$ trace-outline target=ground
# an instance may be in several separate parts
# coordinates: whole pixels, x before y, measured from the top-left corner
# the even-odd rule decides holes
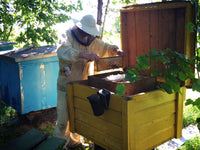
[[[0,127],[0,147],[1,147],[10,141],[11,141],[17,137],[25,133],[31,129],[34,128],[41,130],[51,135],[52,135],[56,122],[56,108],[50,108],[52,109],[42,110],[44,111],[33,112],[23,115],[19,115],[16,118],[1,126]]]

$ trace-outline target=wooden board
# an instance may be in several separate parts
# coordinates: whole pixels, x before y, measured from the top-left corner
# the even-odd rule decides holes
[[[117,81],[107,80],[104,78],[114,75],[121,75],[125,74],[124,72],[116,71],[114,72],[113,72],[101,74],[90,76],[88,76],[88,84],[97,88],[104,88],[112,92],[115,92],[115,90],[118,84],[124,84],[126,88],[126,93],[125,91],[124,95],[133,95],[141,92],[145,92],[153,90],[156,88],[156,78],[148,76],[139,76],[139,80],[133,83],[128,82],[124,81]]]
[[[120,13],[121,17],[121,44],[123,49],[127,55],[123,60],[124,67],[135,67],[136,62],[136,58],[140,55],[148,54],[148,51],[154,49],[158,50],[160,49],[165,50],[167,47],[175,51],[185,54],[189,57],[194,56],[195,50],[194,46],[196,41],[194,40],[195,34],[190,32],[186,27],[189,22],[194,22],[194,9],[190,2],[169,2],[167,3],[158,3],[139,5],[134,5],[127,7],[122,8]],[[161,63],[154,64],[151,62],[152,66],[151,70],[156,67],[162,70],[165,68]],[[142,72],[143,75],[149,75],[151,71]]]
[[[40,143],[46,139],[47,139],[48,135],[48,134],[42,132],[36,129],[31,129],[31,130],[11,142],[1,149],[4,150],[10,150],[14,149],[21,150],[27,150],[32,149],[38,145]]]

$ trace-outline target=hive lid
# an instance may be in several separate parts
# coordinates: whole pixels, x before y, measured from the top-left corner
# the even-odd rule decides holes
[[[136,59],[138,56],[148,54],[148,51],[153,49],[160,50],[164,50],[168,48],[177,51],[186,55],[190,57],[194,56],[195,50],[195,42],[194,38],[196,33],[191,33],[187,28],[187,24],[190,22],[194,22],[195,18],[193,5],[189,2],[159,2],[157,3],[142,4],[136,5],[132,5],[124,7],[120,10],[121,32],[121,42],[122,48],[125,52],[126,56],[123,60],[123,68],[129,67],[134,67],[137,62]],[[152,68],[156,67],[157,68],[163,70],[165,67],[159,64],[152,64]],[[144,75],[149,75],[150,71],[144,73]]]
[[[16,42],[12,42],[4,41],[0,41],[0,47],[11,45],[18,44]]]
[[[48,46],[42,46],[40,47],[30,46],[23,48],[6,52],[1,53],[0,57],[6,57],[10,58],[15,59],[16,62],[28,60],[37,59],[45,57],[55,56],[57,55],[56,50],[57,52],[57,47],[55,46],[50,45]]]

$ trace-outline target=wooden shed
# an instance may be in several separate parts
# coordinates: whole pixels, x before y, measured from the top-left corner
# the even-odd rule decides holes
[[[98,90],[105,87],[99,87],[87,80],[83,81],[77,81],[67,84],[70,128],[71,132],[76,132],[91,140],[97,144],[108,150],[149,150],[173,138],[178,138],[182,136],[183,102],[185,99],[186,88],[182,86],[181,90],[182,94],[177,93],[169,94],[160,90],[156,89],[139,93],[120,97],[112,93],[111,96],[109,109],[105,111],[103,115],[99,116],[94,116],[90,103],[87,97],[98,92]],[[188,2],[168,2],[166,3],[158,3],[128,6],[121,9],[121,33],[122,49],[126,51],[126,57],[123,61],[123,67],[133,67],[136,62],[136,57],[142,54],[146,54],[148,50],[153,48],[158,49],[162,49],[169,48],[183,53],[189,56],[194,55],[194,35],[187,30],[186,26],[188,22],[193,21],[194,15],[192,5]]]

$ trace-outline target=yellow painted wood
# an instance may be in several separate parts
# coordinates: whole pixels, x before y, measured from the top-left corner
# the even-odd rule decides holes
[[[144,140],[146,138],[150,137],[155,134],[157,134],[161,131],[167,129],[171,126],[174,126],[175,124],[175,114],[171,114],[173,115],[163,116],[164,117],[159,119],[153,120],[151,121],[146,124],[144,124],[139,127],[135,129],[135,133],[137,136],[137,141]]]
[[[122,136],[121,127],[116,125],[117,124],[113,124],[109,121],[104,120],[99,117],[89,114],[79,110],[80,109],[75,109],[75,117],[76,115],[75,119],[81,121],[86,124],[88,124],[92,127],[97,129],[103,132],[104,134],[112,136],[118,139],[122,139]],[[75,128],[79,128],[78,126]]]
[[[74,112],[74,105],[73,101],[74,103],[73,94],[74,94],[73,91],[73,85],[71,84],[67,84],[67,103],[68,107],[69,119],[70,124],[69,127],[70,125],[70,130],[71,132],[75,132],[74,115],[75,113]]]
[[[150,136],[144,140],[142,142],[142,140],[137,142],[136,149],[137,150],[141,150],[152,149],[164,142],[165,142],[174,137],[174,134],[175,130],[174,126],[172,126],[167,129],[163,130],[158,133],[151,136]]]
[[[130,100],[132,101],[128,101],[127,104],[127,118],[128,122],[127,126],[128,132],[128,150],[135,150],[136,148],[137,142],[136,144],[136,139],[137,135],[135,133],[136,127],[135,129],[136,125],[137,120],[138,121],[135,115],[135,111],[134,111],[137,106],[135,104],[134,106],[134,101]]]
[[[79,84],[74,84],[74,90],[76,90],[76,93],[75,91],[74,96],[79,97],[79,98],[87,100],[87,97],[93,94],[96,94],[98,90],[99,89],[93,88],[88,88],[88,86],[86,86]],[[117,111],[121,112],[121,100],[119,99],[123,99],[123,98],[113,94],[111,94],[111,99],[109,108]]]
[[[180,138],[182,136],[183,120],[183,106],[186,96],[186,89],[187,88],[183,87],[181,89],[181,93],[183,94],[177,93],[177,97],[176,112],[176,133],[175,137],[178,138]]]
[[[121,104],[122,108],[122,135],[123,141],[122,139],[122,144],[121,148],[124,150],[128,150],[128,119],[127,115],[128,117],[127,111],[128,107],[127,109],[127,101],[122,101],[122,106]]]
[[[152,107],[152,108],[141,111],[134,114],[134,118],[138,121],[135,122],[135,126],[138,127],[144,124],[154,120],[157,119],[161,118],[167,115],[171,115],[171,114],[175,113],[176,109],[175,111],[175,101],[174,101],[161,105],[159,105],[155,107]],[[130,119],[132,119],[131,116]]]
[[[99,145],[110,150],[117,150],[115,149],[124,150],[137,150],[150,149],[155,147],[170,139],[175,137],[175,134],[179,134],[179,128],[182,122],[181,117],[183,107],[183,101],[185,97],[185,93],[184,88],[181,88],[183,95],[173,94],[168,94],[160,90],[157,90],[143,94],[130,96],[128,100],[122,97],[117,96],[113,94],[111,96],[111,108],[105,111],[103,115],[98,117],[94,116],[89,102],[86,97],[96,93],[99,90],[82,84],[74,83],[73,86],[73,98],[74,104],[73,108],[75,118],[74,122],[75,126],[75,132],[80,134],[93,141]]]
[[[87,138],[91,139],[95,143],[99,145],[100,145],[108,150],[119,150],[121,149],[121,145],[122,141],[118,139],[117,139],[114,137],[106,134],[96,128],[95,128],[89,124],[86,124],[80,121],[76,120],[75,122],[79,128],[78,127],[77,132],[81,134],[82,135],[87,135]]]
[[[132,98],[134,102],[134,105],[137,105],[134,110],[135,112],[147,109],[151,107],[157,106],[165,103],[168,102],[172,101],[176,99],[176,94],[169,94],[160,90],[156,90],[154,91],[145,93],[138,95],[134,95]]]
[[[110,111],[106,110],[105,110],[103,115],[97,117],[107,121],[117,125],[120,126],[122,125],[122,114],[121,112],[110,109],[108,110]],[[88,100],[81,99],[76,97],[74,97],[74,100],[75,108],[83,111],[90,114],[90,115],[94,115],[93,112],[92,108]]]

